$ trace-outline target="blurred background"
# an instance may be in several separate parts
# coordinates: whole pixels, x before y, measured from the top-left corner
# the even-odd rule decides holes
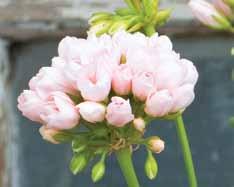
[[[125,187],[125,182],[114,156],[108,159],[108,168],[104,180],[95,185],[91,181],[89,167],[83,174],[73,177],[68,168],[71,155],[70,147],[66,145],[52,145],[42,140],[38,132],[39,125],[22,117],[16,107],[16,100],[21,91],[27,88],[27,84],[30,78],[37,73],[40,67],[49,65],[53,56],[57,55],[57,44],[66,35],[85,37],[88,26],[86,21],[92,13],[101,10],[110,10],[123,5],[122,0],[0,0],[0,176],[2,187],[116,187]],[[234,130],[228,124],[229,117],[234,115],[234,84],[231,79],[234,58],[230,56],[230,50],[234,43],[234,37],[226,33],[216,33],[203,28],[194,20],[185,0],[163,0],[162,7],[174,7],[174,12],[171,21],[164,27],[160,29],[159,33],[169,35],[173,41],[175,50],[181,53],[181,56],[191,59],[197,67],[200,74],[200,78],[196,90],[196,100],[185,113],[185,121],[190,140],[199,183],[199,187],[234,187]],[[135,166],[142,185],[146,187],[155,186],[167,187],[171,186],[180,187],[188,186],[181,150],[177,138],[174,124],[162,121],[152,124],[147,133],[158,135],[166,141],[166,150],[156,157],[159,164],[159,174],[157,179],[153,181],[148,180],[143,171],[146,153],[140,149],[135,153],[134,160]]]

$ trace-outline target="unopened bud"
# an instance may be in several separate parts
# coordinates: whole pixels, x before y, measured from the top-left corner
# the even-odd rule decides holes
[[[94,183],[95,181],[95,183],[102,179],[105,173],[105,163],[102,161],[99,162],[93,167],[92,172],[92,179]]]
[[[225,4],[226,3],[233,8],[234,8],[234,0],[224,0]]]
[[[158,137],[154,136],[156,137],[149,138],[151,139],[148,141],[149,149],[155,153],[159,154],[160,153],[165,149],[165,142]]]
[[[166,10],[162,10],[157,13],[155,19],[156,24],[159,26],[160,26],[167,22],[171,15],[172,11],[172,9],[164,9]]]
[[[79,173],[86,167],[87,163],[87,159],[85,154],[75,154],[72,159],[70,163],[70,169],[74,175],[78,174]]]
[[[156,14],[158,10],[158,8],[159,0],[143,0],[144,11],[146,16],[149,18],[150,18]]]
[[[108,20],[104,21],[100,21],[96,23],[92,26],[91,27],[89,31],[88,32],[88,33],[93,34],[97,34],[95,35],[99,36],[107,32],[112,24],[112,21]]]
[[[116,9],[115,11],[117,15],[124,16],[130,15],[134,14],[134,11],[128,8],[118,8],[120,9]]]
[[[108,31],[109,34],[113,34],[119,31],[123,30],[127,30],[129,26],[128,22],[129,21],[122,20],[114,22]]]
[[[135,120],[134,118],[133,124],[135,128],[136,129],[140,132],[142,132],[142,134],[145,130],[146,125],[144,120],[141,118],[136,118]]]
[[[155,179],[157,175],[158,171],[158,166],[156,161],[154,157],[153,156],[151,151],[148,151],[148,155],[145,163],[145,172],[148,178],[151,180]]]
[[[57,130],[48,128],[44,126],[42,126],[39,130],[39,132],[44,140],[45,140],[51,143],[55,144],[59,144],[60,142],[55,139],[54,136],[58,134],[60,132]]]
[[[97,13],[96,13],[92,15],[92,16],[89,20],[89,24],[92,25],[100,21],[104,21],[110,19],[112,15],[111,13],[101,12]]]

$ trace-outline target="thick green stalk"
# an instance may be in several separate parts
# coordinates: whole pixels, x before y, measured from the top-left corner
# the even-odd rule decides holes
[[[189,144],[187,135],[182,116],[181,115],[176,118],[177,127],[176,125],[177,129],[178,138],[179,138],[182,150],[185,164],[188,177],[189,181],[190,187],[197,187],[197,181],[194,167],[192,158],[192,154],[191,153]]]
[[[155,27],[153,25],[149,25],[145,27],[144,30],[146,35],[150,37],[151,36],[156,32]]]
[[[116,156],[119,163],[121,169],[128,185],[128,187],[140,187],[136,174],[134,168],[132,161],[131,152],[130,148],[123,148],[125,149],[120,149],[120,150],[116,152]]]

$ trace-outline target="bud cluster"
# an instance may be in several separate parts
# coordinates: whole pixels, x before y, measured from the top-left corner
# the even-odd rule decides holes
[[[112,34],[120,30],[125,30],[129,32],[135,32],[146,29],[149,27],[157,28],[162,25],[166,23],[169,18],[171,14],[171,9],[167,9],[159,10],[158,5],[159,7],[159,0],[125,0],[128,6],[129,7],[123,8],[119,8],[115,10],[115,13],[101,12],[93,14],[89,21],[90,26],[91,24],[90,32],[95,34],[100,35],[105,33]]]

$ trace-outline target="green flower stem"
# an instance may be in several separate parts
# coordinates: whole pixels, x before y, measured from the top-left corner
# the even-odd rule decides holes
[[[125,148],[121,149],[116,152],[116,156],[119,163],[121,169],[128,185],[128,187],[140,187],[136,174],[134,168],[132,161],[131,152],[130,148],[126,147],[128,148]]]
[[[193,163],[192,156],[189,144],[188,139],[186,132],[186,131],[183,120],[182,115],[180,115],[176,118],[177,128],[177,132],[182,149],[184,160],[188,177],[189,181],[190,187],[197,187],[197,181],[194,167]]]
[[[146,35],[150,37],[151,36],[156,32],[155,27],[152,25],[147,25],[149,26],[145,26],[144,30]]]

